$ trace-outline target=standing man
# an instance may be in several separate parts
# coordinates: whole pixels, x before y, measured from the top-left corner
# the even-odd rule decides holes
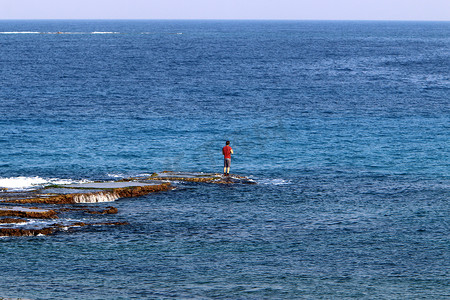
[[[226,146],[224,146],[222,150],[224,157],[224,176],[229,176],[230,167],[231,163],[231,154],[233,154],[233,150],[230,145],[230,141],[226,141]]]

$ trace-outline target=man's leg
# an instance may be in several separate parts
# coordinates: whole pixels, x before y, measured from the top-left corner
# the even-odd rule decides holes
[[[227,168],[228,164],[227,159],[224,159],[224,176],[226,176],[227,172]]]
[[[231,159],[224,159],[224,176],[228,176],[229,174],[230,169]]]

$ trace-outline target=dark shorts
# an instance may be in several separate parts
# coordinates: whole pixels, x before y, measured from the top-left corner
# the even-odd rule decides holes
[[[229,168],[231,164],[231,159],[229,158],[225,158],[224,161],[224,167]]]

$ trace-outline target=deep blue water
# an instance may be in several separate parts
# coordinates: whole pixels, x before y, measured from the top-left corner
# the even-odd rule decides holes
[[[324,22],[208,21],[0,21],[0,180],[24,177],[95,180],[131,176],[163,170],[222,172],[221,148],[228,138],[233,148],[232,173],[254,177],[258,185],[219,186],[186,184],[174,191],[114,202],[120,213],[113,218],[131,222],[125,227],[97,227],[45,237],[0,239],[0,297],[20,297],[36,299],[220,298],[239,299],[284,298],[450,298],[450,249],[450,150],[450,22]],[[10,33],[12,32],[71,32],[75,34]],[[112,34],[94,34],[90,32],[117,32]]]

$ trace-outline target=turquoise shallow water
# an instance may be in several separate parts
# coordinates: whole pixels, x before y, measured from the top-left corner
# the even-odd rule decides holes
[[[164,170],[221,172],[222,160],[220,149],[229,138],[235,151],[231,172],[252,177],[259,185],[213,186],[202,184],[182,184],[174,191],[114,202],[120,213],[113,218],[131,222],[127,227],[93,227],[46,237],[0,239],[1,263],[0,296],[40,299],[61,298],[125,299],[132,298],[449,298],[449,206],[450,186],[449,143],[450,133],[449,67],[450,24],[445,22],[359,22],[115,21],[1,21],[0,26],[0,80],[0,182],[4,185],[15,183],[116,179]],[[17,33],[22,32],[69,32],[77,34]]]

